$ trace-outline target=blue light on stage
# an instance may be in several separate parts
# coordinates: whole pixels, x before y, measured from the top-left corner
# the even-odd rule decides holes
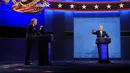
[[[65,11],[69,12],[66,10],[52,10],[55,12],[67,12]],[[71,10],[71,12],[72,12],[72,11]]]
[[[78,11],[73,12],[76,13],[118,13],[120,11],[87,11],[83,12],[81,11],[82,12]]]
[[[48,60],[50,63],[51,59],[51,43],[48,43]]]
[[[36,14],[28,14],[20,13],[13,11],[6,12],[8,11],[2,11],[4,12],[0,12],[0,17],[1,15],[0,20],[1,20],[0,23],[1,26],[7,26],[20,27],[27,27],[30,22],[31,19],[33,18],[37,18],[38,20],[38,24],[42,24],[40,22],[41,18],[41,14],[40,13]]]
[[[102,60],[107,60],[107,45],[105,44],[101,44],[102,49],[101,50]]]
[[[52,27],[53,24],[53,17],[54,11],[52,10],[44,10],[44,28],[45,26],[44,30],[46,31],[50,31],[51,33],[52,30],[53,25]]]
[[[112,16],[110,17],[120,16],[120,12],[118,11],[110,11],[106,12],[108,11],[104,11],[102,12],[76,12],[72,13],[74,14],[74,17],[95,17],[93,16],[98,17],[109,17]]]
[[[130,10],[122,10],[120,11],[123,15],[127,15],[126,16],[130,14]]]

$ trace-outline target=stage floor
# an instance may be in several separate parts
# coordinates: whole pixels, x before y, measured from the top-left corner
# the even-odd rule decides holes
[[[0,73],[20,73],[18,72],[23,73],[55,73],[59,72],[57,73],[61,72],[59,73],[68,72],[76,72],[80,73],[84,71],[84,72],[89,73],[100,73],[98,72],[103,73],[130,73],[130,62],[129,60],[125,61],[121,60],[112,60],[110,64],[105,64],[97,63],[97,61],[95,60],[75,60],[73,61],[52,61],[53,65],[51,66],[37,66],[36,62],[33,62],[32,65],[26,66],[25,66],[23,62],[0,62]]]

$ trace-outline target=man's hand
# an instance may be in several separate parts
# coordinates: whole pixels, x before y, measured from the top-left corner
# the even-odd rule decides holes
[[[94,32],[94,29],[92,27],[92,32]]]
[[[41,24],[40,28],[44,27],[42,26]]]
[[[41,31],[43,27],[43,26],[41,24],[40,29]]]

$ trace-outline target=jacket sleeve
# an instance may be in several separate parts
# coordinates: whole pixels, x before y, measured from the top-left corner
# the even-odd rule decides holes
[[[96,32],[92,31],[92,34],[97,34],[97,30]]]
[[[108,37],[110,36],[105,32],[105,36]]]
[[[41,36],[43,35],[42,32],[42,30],[38,29],[36,29],[36,33]]]

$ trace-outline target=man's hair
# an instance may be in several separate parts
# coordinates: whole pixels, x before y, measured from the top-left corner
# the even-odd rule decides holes
[[[35,18],[33,18],[31,19],[31,23],[32,25],[34,21],[38,19]]]
[[[99,26],[104,27],[102,25]]]

